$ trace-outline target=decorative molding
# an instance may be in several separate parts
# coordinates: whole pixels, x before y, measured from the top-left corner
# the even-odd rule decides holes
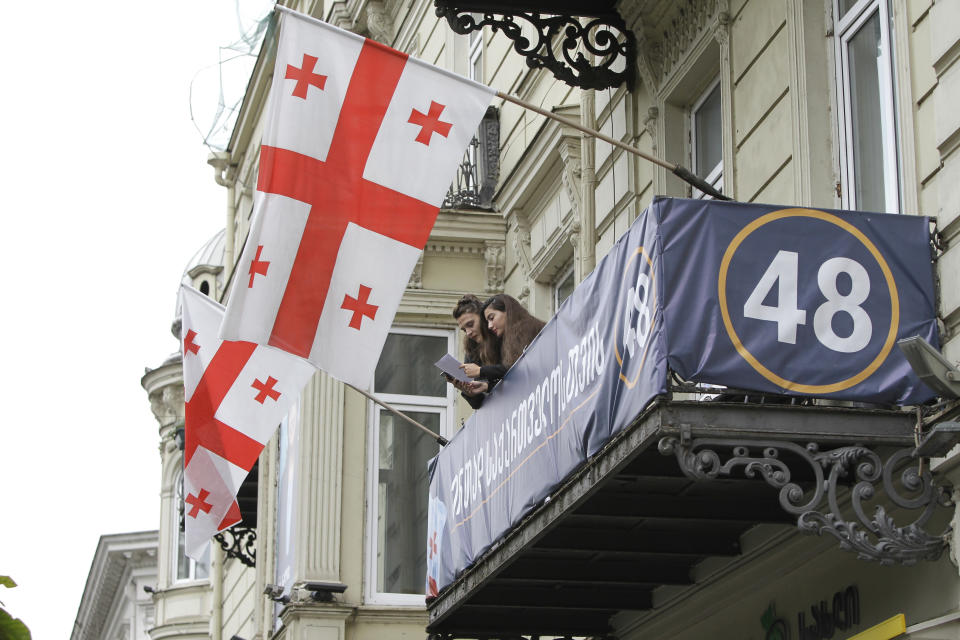
[[[485,243],[484,254],[486,281],[485,292],[490,293],[502,292],[505,278],[505,243],[500,241],[489,241]]]
[[[436,241],[438,242],[429,242],[425,245],[424,252],[431,254],[463,254],[469,256],[482,256],[485,252],[485,244],[473,243],[463,243]]]
[[[393,18],[381,0],[368,0],[366,7],[366,26],[371,38],[384,44],[391,45],[393,38],[394,27]]]
[[[660,44],[662,52],[662,65],[661,74],[663,79],[668,78],[677,65],[696,41],[713,25],[712,18],[716,15],[718,4],[717,0],[687,0],[686,4],[678,9],[678,15],[672,19],[670,28],[665,32]]]
[[[560,140],[558,147],[559,154],[563,164],[563,170],[561,174],[561,182],[567,194],[575,217],[579,218],[582,205],[582,198],[581,181],[582,175],[581,166],[581,140],[579,136],[571,136],[563,135]]]
[[[642,6],[638,3],[631,3],[621,8],[626,24],[634,35],[637,45],[637,70],[643,83],[650,91],[655,92],[659,86],[660,69],[662,68],[662,55],[659,47],[652,38],[647,35],[647,26]]]
[[[815,442],[804,447],[790,441],[713,438],[697,438],[681,435],[662,438],[657,446],[662,454],[675,456],[683,473],[693,480],[709,480],[729,476],[740,467],[747,478],[761,477],[769,486],[779,490],[780,505],[786,512],[797,516],[797,526],[802,532],[832,535],[839,541],[841,549],[855,552],[859,559],[877,561],[886,566],[895,562],[910,566],[921,560],[937,560],[946,547],[946,531],[931,536],[924,528],[939,506],[951,506],[951,489],[935,483],[928,467],[913,456],[913,447],[897,449],[884,463],[876,452],[864,446],[845,446],[822,453]],[[896,509],[921,512],[909,525],[899,527],[883,505],[875,505],[872,517],[867,514],[864,503],[878,496],[878,487]],[[838,482],[842,479],[854,481],[849,491],[850,505],[856,519],[849,519],[840,506]],[[801,474],[813,476],[812,486],[806,489],[791,477],[798,462]]]
[[[495,12],[485,12],[477,16],[469,10],[458,7],[458,0],[434,0],[437,16],[446,18],[448,24],[454,32],[465,35],[488,26],[494,33],[501,32],[513,42],[513,49],[526,59],[527,66],[531,69],[545,68],[556,78],[570,86],[588,89],[604,89],[625,84],[632,87],[636,46],[634,35],[615,11],[582,16],[547,14],[518,10],[508,10],[509,4],[501,3]],[[555,44],[559,39],[559,57]]]
[[[643,121],[643,127],[651,139],[654,153],[656,153],[657,145],[657,136],[659,117],[659,110],[657,106],[652,106],[647,109],[647,114]]]
[[[529,299],[530,297],[531,291],[530,287],[525,285],[521,289],[517,297],[517,299],[523,306],[528,308]]]
[[[516,255],[517,262],[525,279],[530,277],[531,269],[531,237],[529,225],[526,219],[518,209],[511,214],[513,218],[514,230],[512,237],[513,248]]]
[[[332,4],[328,14],[327,22],[342,29],[350,31],[355,31],[356,27],[350,11],[345,0],[335,0]]]
[[[729,27],[731,19],[728,0],[683,0],[675,3],[671,9],[675,15],[669,20],[669,26],[659,33],[655,32],[656,26],[647,23],[643,7],[638,3],[624,3],[624,18],[637,43],[637,69],[643,82],[652,92],[657,93],[668,81],[680,63],[699,39],[712,30],[712,36],[722,42],[729,38]]]
[[[421,251],[410,277],[407,287],[409,289],[422,289],[422,272],[424,256],[424,252]]]
[[[566,230],[566,235],[567,241],[573,246],[575,253],[575,259],[579,252],[579,238],[582,227],[580,221],[576,219],[571,222],[571,223]]]

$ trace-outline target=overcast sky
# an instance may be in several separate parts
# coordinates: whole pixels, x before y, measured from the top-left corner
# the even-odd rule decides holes
[[[159,521],[159,479],[158,427],[139,381],[145,366],[156,367],[179,346],[170,329],[180,275],[194,252],[225,223],[225,190],[215,184],[201,136],[190,120],[190,84],[197,72],[218,62],[219,47],[235,40],[239,32],[235,0],[170,0],[159,3],[98,3],[58,0],[48,3],[11,2],[4,6],[5,37],[0,39],[4,152],[0,157],[4,231],[2,245],[4,312],[0,316],[5,345],[0,380],[5,409],[0,446],[0,575],[11,575],[19,587],[0,590],[0,599],[11,614],[24,620],[37,640],[68,639],[100,535],[157,529]],[[216,66],[201,73],[194,104],[206,127],[216,105]],[[269,6],[265,0],[243,0],[240,12],[247,18]]]

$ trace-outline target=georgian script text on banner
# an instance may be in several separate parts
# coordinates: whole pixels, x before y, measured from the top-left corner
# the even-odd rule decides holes
[[[426,595],[434,595],[541,501],[558,483],[633,419],[653,397],[665,391],[665,353],[661,337],[661,301],[656,228],[651,217],[635,224],[587,279],[575,290],[469,422],[432,462]]]

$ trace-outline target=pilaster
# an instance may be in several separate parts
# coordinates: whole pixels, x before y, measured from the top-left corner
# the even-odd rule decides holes
[[[340,541],[343,435],[343,384],[324,373],[318,373],[310,380],[301,397],[302,417],[302,439],[298,454],[300,474],[297,500],[299,517],[297,521],[295,582],[314,581],[340,583]]]

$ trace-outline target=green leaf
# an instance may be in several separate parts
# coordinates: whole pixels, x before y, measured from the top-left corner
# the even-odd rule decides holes
[[[24,623],[20,619],[15,619],[8,613],[4,609],[0,608],[0,639],[5,640],[31,640],[31,633]]]
[[[8,576],[0,576],[0,585],[10,588],[17,587],[16,583]]]

